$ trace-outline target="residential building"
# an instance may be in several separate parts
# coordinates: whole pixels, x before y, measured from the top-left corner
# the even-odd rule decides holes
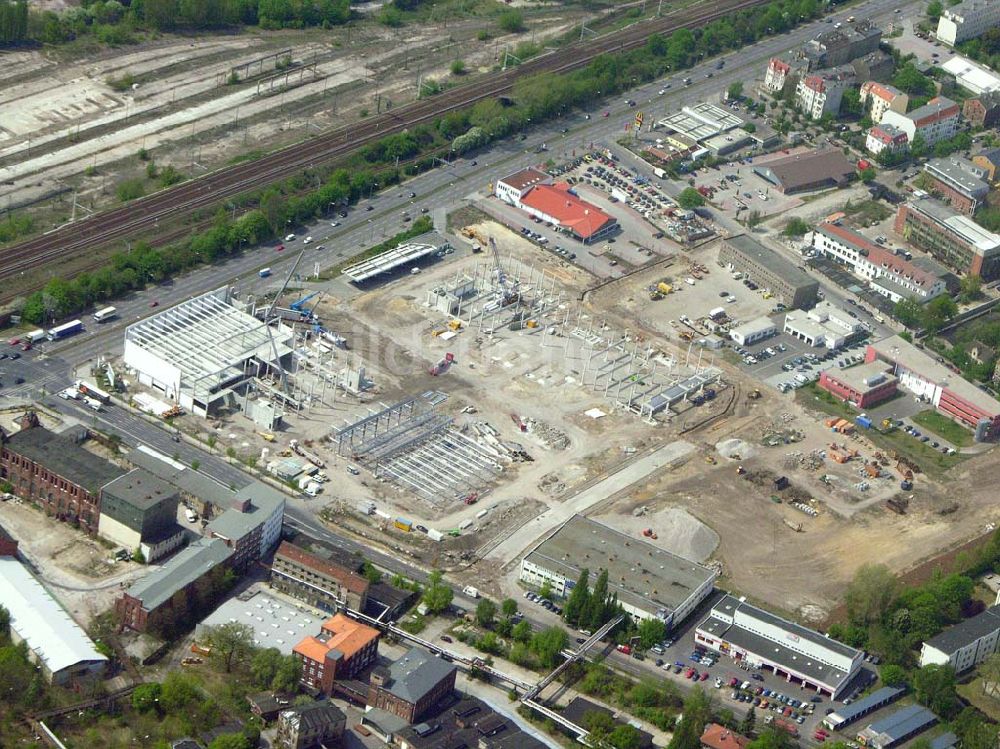
[[[930,196],[922,196],[900,206],[894,224],[894,231],[915,246],[930,253],[934,258],[960,273],[978,275],[984,280],[989,281],[1000,277],[1000,235],[988,231],[966,216],[962,215]]]
[[[729,334],[730,338],[736,343],[741,346],[748,346],[776,335],[778,331],[777,327],[771,319],[767,317],[760,317],[737,326],[730,329]]]
[[[810,70],[835,67],[844,65],[856,59],[878,51],[883,32],[869,20],[864,19],[855,23],[821,33],[806,43],[801,50],[801,55],[809,61]]]
[[[681,623],[714,588],[715,571],[580,515],[575,515],[556,531],[528,552],[522,560],[520,580],[530,585],[540,587],[547,583],[555,596],[567,596],[577,582],[583,568],[588,568],[594,580],[602,568],[608,571],[609,591],[627,613],[637,619],[661,619],[669,628]]]
[[[817,300],[818,282],[796,266],[748,235],[743,234],[724,238],[721,245],[718,261],[732,271],[741,273],[761,287],[769,290],[781,302],[791,308],[803,308],[811,306]]]
[[[866,410],[896,395],[898,380],[891,372],[884,362],[876,361],[844,369],[832,368],[822,371],[817,385],[835,397],[861,410]]]
[[[831,258],[849,267],[854,274],[868,281],[870,287],[894,303],[904,298],[913,298],[923,303],[947,291],[943,270],[939,273],[926,270],[913,262],[908,261],[852,230],[834,223],[824,222],[813,231],[811,244],[815,251]]]
[[[579,198],[571,187],[565,182],[553,183],[549,175],[536,169],[528,168],[497,180],[494,190],[496,197],[540,220],[558,225],[561,229],[585,243],[591,243],[607,236],[618,229],[617,220],[605,213],[599,208]]]
[[[895,62],[890,54],[880,50],[855,58],[850,64],[858,80],[867,81],[886,82],[892,79],[895,68]]]
[[[939,19],[936,35],[937,39],[950,46],[954,46],[964,41],[980,36],[988,30],[1000,25],[1000,5],[993,0],[966,0],[957,5],[945,7]]]
[[[835,116],[839,113],[840,105],[844,91],[853,81],[853,69],[838,69],[836,70],[826,70],[804,76],[798,83],[796,89],[796,100],[799,106],[806,115],[813,119],[819,119],[825,115]]]
[[[940,141],[949,139],[956,134],[962,109],[953,101],[941,95],[933,98],[926,104],[908,113],[903,113],[887,110],[883,115],[881,124],[895,125],[906,133],[911,146],[919,134],[925,146],[931,146]]]
[[[915,736],[934,725],[938,720],[936,715],[926,708],[919,705],[909,705],[898,710],[868,726],[857,735],[858,741],[867,747],[875,749],[889,749]]]
[[[705,728],[700,739],[701,746],[705,749],[745,749],[750,742],[749,738],[716,723],[709,723]]]
[[[252,563],[264,558],[274,547],[280,536],[286,498],[282,493],[260,482],[255,481],[234,493],[230,503],[230,508],[214,519],[206,527],[206,534],[211,538],[221,539],[234,550],[231,567],[241,573]]]
[[[976,95],[986,94],[1000,90],[1000,77],[989,68],[958,55],[956,55],[940,65],[941,69],[953,76],[958,85]]]
[[[963,103],[962,116],[973,128],[992,128],[1000,124],[1000,91],[991,91],[968,99]]]
[[[980,664],[997,651],[1000,640],[1000,606],[994,605],[981,613],[950,627],[939,634],[922,643],[920,658],[920,666],[935,665],[950,665],[959,675]]]
[[[147,563],[152,563],[185,544],[187,532],[175,522],[180,495],[175,487],[141,468],[137,468],[107,484],[102,490],[100,516],[98,530],[99,535],[130,550],[140,549]]]
[[[218,570],[222,570],[234,553],[221,539],[201,538],[182,550],[161,567],[132,584],[115,603],[115,610],[123,626],[139,631],[156,628],[172,617],[180,618],[185,615],[195,593],[195,588],[202,580],[211,580]]]
[[[973,430],[976,441],[991,441],[1000,436],[1000,402],[952,371],[922,350],[897,335],[869,344],[866,353],[866,361],[883,360],[893,365],[893,373],[899,380],[900,387],[926,402],[943,414]]]
[[[887,125],[876,125],[869,129],[866,136],[866,150],[877,156],[882,153],[897,154],[905,151],[908,145],[908,138],[905,132],[896,126],[885,124]]]
[[[791,84],[792,72],[792,65],[778,57],[773,57],[769,60],[764,80],[763,88],[773,95],[779,95],[784,91],[786,84]]]
[[[403,749],[546,749],[548,745],[522,731],[513,720],[495,711],[490,705],[475,697],[465,696],[447,702],[436,708],[418,724],[402,727],[394,734],[394,743]],[[384,718],[380,716],[379,723],[385,723]],[[644,745],[640,742],[639,749],[644,749]],[[365,715],[366,720],[374,711]]]
[[[337,614],[323,623],[318,636],[309,636],[301,640],[292,651],[302,664],[301,682],[307,686],[329,695],[333,694],[335,681],[355,678],[376,660],[380,632],[376,629],[352,619],[343,614]]]
[[[18,541],[12,536],[0,525],[0,557],[10,556],[11,557],[17,557],[18,553]]]
[[[836,699],[856,674],[864,660],[863,653],[815,631],[786,620],[731,596],[724,596],[696,628],[695,641],[708,648],[725,653],[735,661],[744,661],[754,667],[771,669],[792,683],[827,694]]]
[[[955,156],[933,159],[924,164],[924,173],[932,180],[933,186],[932,191],[939,194],[956,210],[971,217],[985,201],[990,189],[989,185],[983,178],[987,170],[964,158]]]
[[[908,95],[891,85],[869,80],[860,87],[860,97],[862,105],[867,105],[871,120],[875,123],[881,123],[884,113],[889,110],[899,113],[905,113],[908,105],[909,99]]]
[[[847,705],[838,706],[822,720],[823,725],[830,730],[838,730],[850,724],[895,701],[907,691],[903,688],[897,687],[883,687]]]
[[[279,749],[310,749],[323,746],[339,745],[346,727],[346,714],[332,703],[325,701],[295,707],[282,711],[279,716],[276,741]]]
[[[369,708],[376,708],[393,714],[411,724],[419,721],[443,698],[453,693],[457,671],[453,664],[418,648],[412,648],[403,656],[387,667],[378,666],[371,673],[367,704]]]
[[[264,692],[247,696],[247,700],[251,713],[257,716],[266,724],[276,719],[282,711],[288,709],[292,701],[289,695],[272,692]]]
[[[273,588],[307,603],[323,611],[332,612],[345,608],[360,612],[365,610],[370,583],[367,579],[349,569],[307,551],[286,541],[280,544],[272,562],[270,583]]]
[[[785,194],[790,194],[842,186],[846,185],[856,174],[856,166],[846,158],[840,150],[835,148],[825,148],[806,151],[773,158],[765,157],[755,159],[753,171]]]
[[[37,413],[29,411],[19,419],[20,430],[10,435],[0,429],[0,475],[13,486],[13,493],[29,502],[37,502],[48,515],[77,524],[89,533],[94,534],[98,530],[100,510],[100,492],[102,487],[125,473],[123,469],[84,449],[81,444],[86,437],[86,431],[82,430],[74,436],[53,433],[40,425]]]
[[[42,675],[48,682],[70,687],[101,679],[109,660],[98,651],[83,629],[49,593],[27,567],[13,556],[0,556],[0,602],[10,615],[10,636],[14,644],[25,643],[30,660],[38,666]]]
[[[824,300],[819,302],[811,309],[806,312],[794,311],[787,313],[785,317],[783,332],[797,338],[811,346],[825,347],[830,350],[837,350],[855,340],[865,330],[856,318],[850,317],[844,310]]]
[[[983,178],[987,180],[990,184],[995,185],[1000,181],[1000,148],[992,148],[981,151],[972,157],[972,162],[978,167],[983,170]],[[998,95],[998,113],[1000,113],[1000,95]]]

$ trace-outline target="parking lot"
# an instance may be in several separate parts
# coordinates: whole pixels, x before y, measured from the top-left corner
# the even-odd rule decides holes
[[[743,160],[722,165],[715,169],[700,169],[696,177],[696,185],[710,188],[715,191],[710,200],[727,213],[735,214],[739,211],[757,211],[764,216],[782,214],[801,205],[801,200],[796,197],[784,195],[771,184],[753,172],[753,168],[756,163],[763,163],[774,158],[786,156],[785,151],[766,156],[752,157]]]
[[[866,344],[859,342],[833,352],[825,348],[811,346],[790,335],[780,333],[753,346],[733,347],[737,354],[744,357],[743,365],[753,377],[784,392],[791,390],[818,379],[821,371],[833,367],[845,368],[863,361]],[[782,316],[775,321],[780,329],[784,321]]]

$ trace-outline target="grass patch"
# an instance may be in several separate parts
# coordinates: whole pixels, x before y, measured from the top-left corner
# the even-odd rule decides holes
[[[427,617],[414,613],[407,617],[407,618],[403,623],[399,624],[400,628],[410,634],[415,635],[420,633],[426,628],[427,622]]]
[[[915,439],[901,430],[895,428],[885,431],[875,428],[861,431],[879,450],[892,451],[914,462],[926,474],[932,478],[940,478],[950,469],[967,458],[961,454],[947,455]],[[805,407],[853,421],[858,412],[821,389],[814,382],[796,390],[796,400]]]
[[[980,676],[970,682],[958,684],[956,688],[959,695],[969,703],[989,717],[992,721],[1000,721],[1000,700],[984,693],[982,684],[983,680]]]
[[[392,249],[412,238],[433,230],[433,220],[428,216],[422,216],[415,220],[410,228],[397,234],[381,243],[357,254],[320,273],[319,280],[329,280],[338,276],[343,269],[350,266],[376,256]]]
[[[946,440],[952,444],[961,447],[973,444],[973,434],[966,428],[934,410],[925,410],[911,417],[912,421]]]
[[[260,149],[254,149],[243,153],[242,153],[234,157],[227,162],[230,165],[257,160],[266,155],[266,152]]]
[[[880,202],[872,199],[868,199],[855,203],[848,201],[844,206],[843,211],[854,219],[858,223],[862,226],[870,226],[878,223],[888,218],[892,215],[892,210]]]

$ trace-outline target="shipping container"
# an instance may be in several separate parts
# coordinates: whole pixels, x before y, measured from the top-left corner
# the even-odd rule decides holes
[[[412,522],[408,520],[401,518],[396,518],[394,521],[394,527],[400,530],[407,532],[412,532]]]

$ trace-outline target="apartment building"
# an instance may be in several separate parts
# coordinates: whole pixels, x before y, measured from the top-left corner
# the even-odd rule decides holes
[[[1000,92],[994,90],[969,99],[963,103],[962,116],[973,128],[991,128],[1000,124]]]
[[[872,122],[877,124],[882,122],[882,118],[886,111],[890,111],[905,114],[909,99],[908,95],[890,85],[870,80],[861,85],[860,92],[861,104],[867,106]]]
[[[936,35],[941,42],[953,46],[970,39],[980,36],[990,29],[1000,25],[1000,4],[994,0],[966,0],[957,5],[945,8],[939,19]]]
[[[275,555],[271,570],[271,587],[305,602],[314,607],[331,613],[345,607],[355,611],[363,612],[366,606],[370,584],[368,580],[349,569],[287,542],[282,542]]]
[[[925,105],[905,114],[888,109],[883,115],[881,124],[894,125],[905,132],[911,145],[918,134],[928,147],[942,140],[947,140],[956,134],[962,109],[953,101],[945,97],[939,96],[933,98]]]
[[[932,159],[924,165],[924,172],[933,182],[933,192],[939,193],[952,208],[971,217],[985,201],[990,189],[989,184],[984,180],[987,170],[973,162],[958,156]]]
[[[870,128],[866,136],[866,150],[874,155],[885,153],[894,154],[903,152],[908,147],[908,138],[905,132],[896,126],[886,124],[884,125],[876,125]]]
[[[819,119],[825,115],[836,116],[839,112],[841,102],[844,91],[853,79],[853,70],[829,70],[807,75],[800,80],[796,88],[796,100],[799,106],[806,115],[813,119]]]
[[[938,261],[960,273],[978,275],[986,282],[1000,277],[1000,235],[988,231],[966,216],[958,213],[931,196],[924,196],[912,200],[899,207],[894,224],[894,231],[915,246],[930,253]]]
[[[319,636],[307,636],[297,644],[292,651],[302,664],[301,680],[307,687],[319,690],[328,695],[333,694],[335,682],[354,678],[376,660],[380,631],[341,614],[337,614],[322,624]]]
[[[941,275],[931,272],[901,258],[885,248],[874,243],[855,231],[833,223],[827,222],[820,225],[813,231],[811,244],[815,250],[847,266],[858,276],[867,280],[873,290],[887,297],[894,303],[906,298],[913,298],[922,303],[946,292],[946,285]]]
[[[996,605],[975,616],[963,621],[922,643],[919,663],[921,667],[928,665],[950,665],[957,673],[961,673],[983,662],[990,655],[997,651],[1000,640],[1000,606]]]

